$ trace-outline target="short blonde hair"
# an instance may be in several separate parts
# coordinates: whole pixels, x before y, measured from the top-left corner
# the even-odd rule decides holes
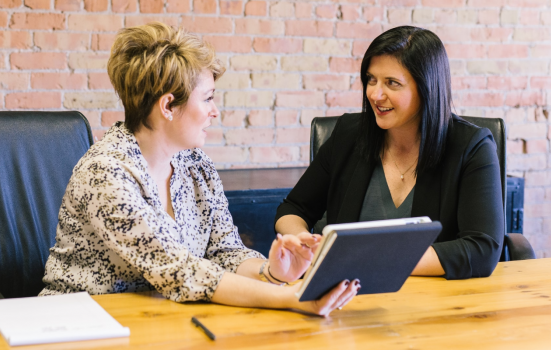
[[[125,126],[134,133],[141,125],[151,129],[147,119],[154,105],[163,94],[172,93],[174,97],[171,107],[184,105],[196,86],[198,77],[204,68],[211,71],[215,80],[223,74],[225,69],[216,57],[213,48],[193,34],[188,33],[181,28],[176,29],[165,24],[157,22],[141,26],[121,29],[118,34],[112,47],[107,67],[110,80],[122,102],[125,110]]]

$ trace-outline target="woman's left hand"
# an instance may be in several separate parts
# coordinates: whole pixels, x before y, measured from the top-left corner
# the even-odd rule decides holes
[[[286,235],[277,234],[277,238],[272,244],[269,254],[269,274],[280,281],[291,282],[296,280],[303,275],[310,265],[320,241],[322,237],[316,234],[313,235],[307,232],[304,232],[297,235],[290,234]]]

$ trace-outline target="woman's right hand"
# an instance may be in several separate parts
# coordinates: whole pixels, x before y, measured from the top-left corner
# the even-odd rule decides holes
[[[356,279],[351,282],[347,280],[343,281],[320,299],[315,301],[299,302],[296,298],[295,294],[300,288],[301,283],[300,283],[288,288],[293,290],[293,296],[295,299],[296,305],[292,307],[300,310],[322,316],[327,316],[335,309],[344,307],[347,303],[351,301],[361,288],[360,281]]]

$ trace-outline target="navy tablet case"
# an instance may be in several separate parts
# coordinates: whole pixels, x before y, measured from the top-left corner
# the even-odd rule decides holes
[[[395,292],[399,290],[411,273],[425,252],[437,237],[442,228],[440,222],[426,223],[392,226],[367,228],[337,231],[337,237],[300,299],[300,301],[306,301],[317,300],[345,279],[352,280],[358,278],[362,287],[358,294],[369,294]]]

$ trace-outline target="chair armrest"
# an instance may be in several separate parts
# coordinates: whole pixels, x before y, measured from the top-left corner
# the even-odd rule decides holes
[[[508,247],[511,261],[520,260],[536,259],[534,251],[531,246],[527,239],[521,234],[517,233],[508,233],[505,237],[505,242]]]

